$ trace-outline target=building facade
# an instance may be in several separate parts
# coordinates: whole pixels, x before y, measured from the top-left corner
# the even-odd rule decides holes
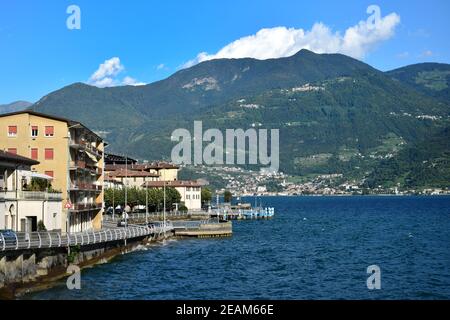
[[[201,189],[202,185],[196,181],[190,181],[178,180],[176,181],[156,181],[147,183],[143,185],[143,187],[154,188],[164,188],[164,184],[167,187],[173,187],[178,191],[181,196],[181,202],[190,210],[201,210]]]
[[[103,157],[104,143],[103,139],[80,123],[75,121],[31,111],[23,111],[0,115],[0,148],[11,153],[30,158],[40,162],[32,166],[32,171],[52,177],[52,188],[61,191],[62,197],[62,207],[61,227],[62,231],[76,232],[101,228],[103,208],[103,183],[104,177],[103,168],[104,164]]]
[[[15,231],[26,232],[37,231],[39,222],[44,226],[46,230],[61,230],[62,197],[61,193],[48,190],[29,191],[27,187],[31,185],[32,179],[46,179],[50,177],[33,173],[31,170],[31,165],[38,165],[37,161],[2,151],[0,151],[0,229],[10,229]]]

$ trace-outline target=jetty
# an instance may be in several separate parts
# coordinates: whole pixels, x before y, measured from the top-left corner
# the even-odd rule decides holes
[[[174,236],[179,237],[195,237],[199,238],[218,237],[230,237],[232,234],[232,225],[231,221],[227,221],[223,220],[218,222],[213,220],[204,220],[202,221],[177,221],[173,223],[174,229]]]

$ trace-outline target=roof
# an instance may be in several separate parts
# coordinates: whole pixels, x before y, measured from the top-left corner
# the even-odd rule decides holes
[[[107,171],[124,170],[126,166],[130,170],[135,170],[144,171],[152,169],[154,170],[167,169],[179,169],[179,167],[178,166],[171,163],[163,162],[155,162],[151,163],[129,163],[127,166],[124,164],[105,164],[105,170]]]
[[[121,170],[112,171],[107,174],[110,177],[159,177],[159,175],[157,174],[144,171],[131,170],[127,170],[119,169]]]
[[[109,153],[105,153],[105,164],[108,165],[120,164],[124,164],[127,162],[128,164],[135,163],[138,161],[134,159],[127,156],[118,155]]]
[[[90,132],[101,140],[103,140],[103,138],[102,138],[94,132],[78,121],[72,120],[62,117],[52,115],[38,112],[31,110],[26,109],[28,110],[24,110],[13,112],[8,113],[0,114],[0,118],[5,117],[22,114],[27,114],[35,116],[40,117],[46,118],[58,121],[65,122],[70,126],[80,125],[81,126]]]
[[[148,187],[150,188],[163,187],[165,183],[166,188],[167,187],[200,187],[204,185],[196,181],[190,180],[175,180],[173,181],[150,181],[143,184],[142,183],[142,187]]]
[[[35,165],[39,164],[39,161],[38,161],[25,157],[15,154],[0,150],[0,161],[4,161],[14,163],[16,164]]]

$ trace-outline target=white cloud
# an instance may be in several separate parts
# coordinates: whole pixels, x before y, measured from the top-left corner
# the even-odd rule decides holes
[[[189,67],[203,61],[222,58],[242,58],[247,57],[261,59],[277,58],[290,56],[296,53],[302,49],[307,49],[319,53],[340,53],[348,55],[358,59],[363,59],[367,53],[379,43],[393,37],[396,26],[400,23],[400,16],[395,13],[393,13],[375,20],[360,21],[357,25],[347,28],[343,34],[338,31],[334,32],[327,26],[320,22],[314,24],[311,30],[288,28],[283,26],[271,28],[266,28],[259,30],[256,34],[243,37],[230,43],[214,54],[209,54],[205,52],[199,53],[196,58],[185,63],[183,67]]]
[[[103,78],[108,77],[115,76],[125,69],[124,68],[124,67],[121,63],[119,58],[118,57],[114,57],[112,58],[107,60],[106,59],[104,63],[100,64],[99,68],[93,73],[90,79],[91,82],[101,81]]]
[[[139,86],[144,85],[147,83],[140,82],[133,78],[128,76],[127,76],[122,80],[122,84],[125,85]]]
[[[100,64],[98,68],[91,76],[88,81],[89,84],[99,87],[109,87],[123,85],[131,85],[136,86],[141,85],[145,85],[145,83],[139,81],[129,76],[127,76],[121,81],[117,79],[118,75],[125,70],[125,67],[122,65],[119,57],[114,57],[103,62],[105,63]]]
[[[156,67],[157,70],[161,70],[165,68],[165,64],[162,63],[160,64]]]
[[[434,55],[434,53],[430,50],[425,50],[425,51],[421,53],[420,57],[430,57]]]
[[[406,52],[402,52],[396,55],[396,57],[400,59],[404,59],[408,58],[410,54],[408,53],[410,52],[404,51]]]

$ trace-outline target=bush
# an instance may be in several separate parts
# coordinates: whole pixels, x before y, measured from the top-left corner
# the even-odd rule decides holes
[[[45,226],[45,225],[42,220],[39,220],[37,226],[37,230],[40,231],[47,231],[46,227]]]

